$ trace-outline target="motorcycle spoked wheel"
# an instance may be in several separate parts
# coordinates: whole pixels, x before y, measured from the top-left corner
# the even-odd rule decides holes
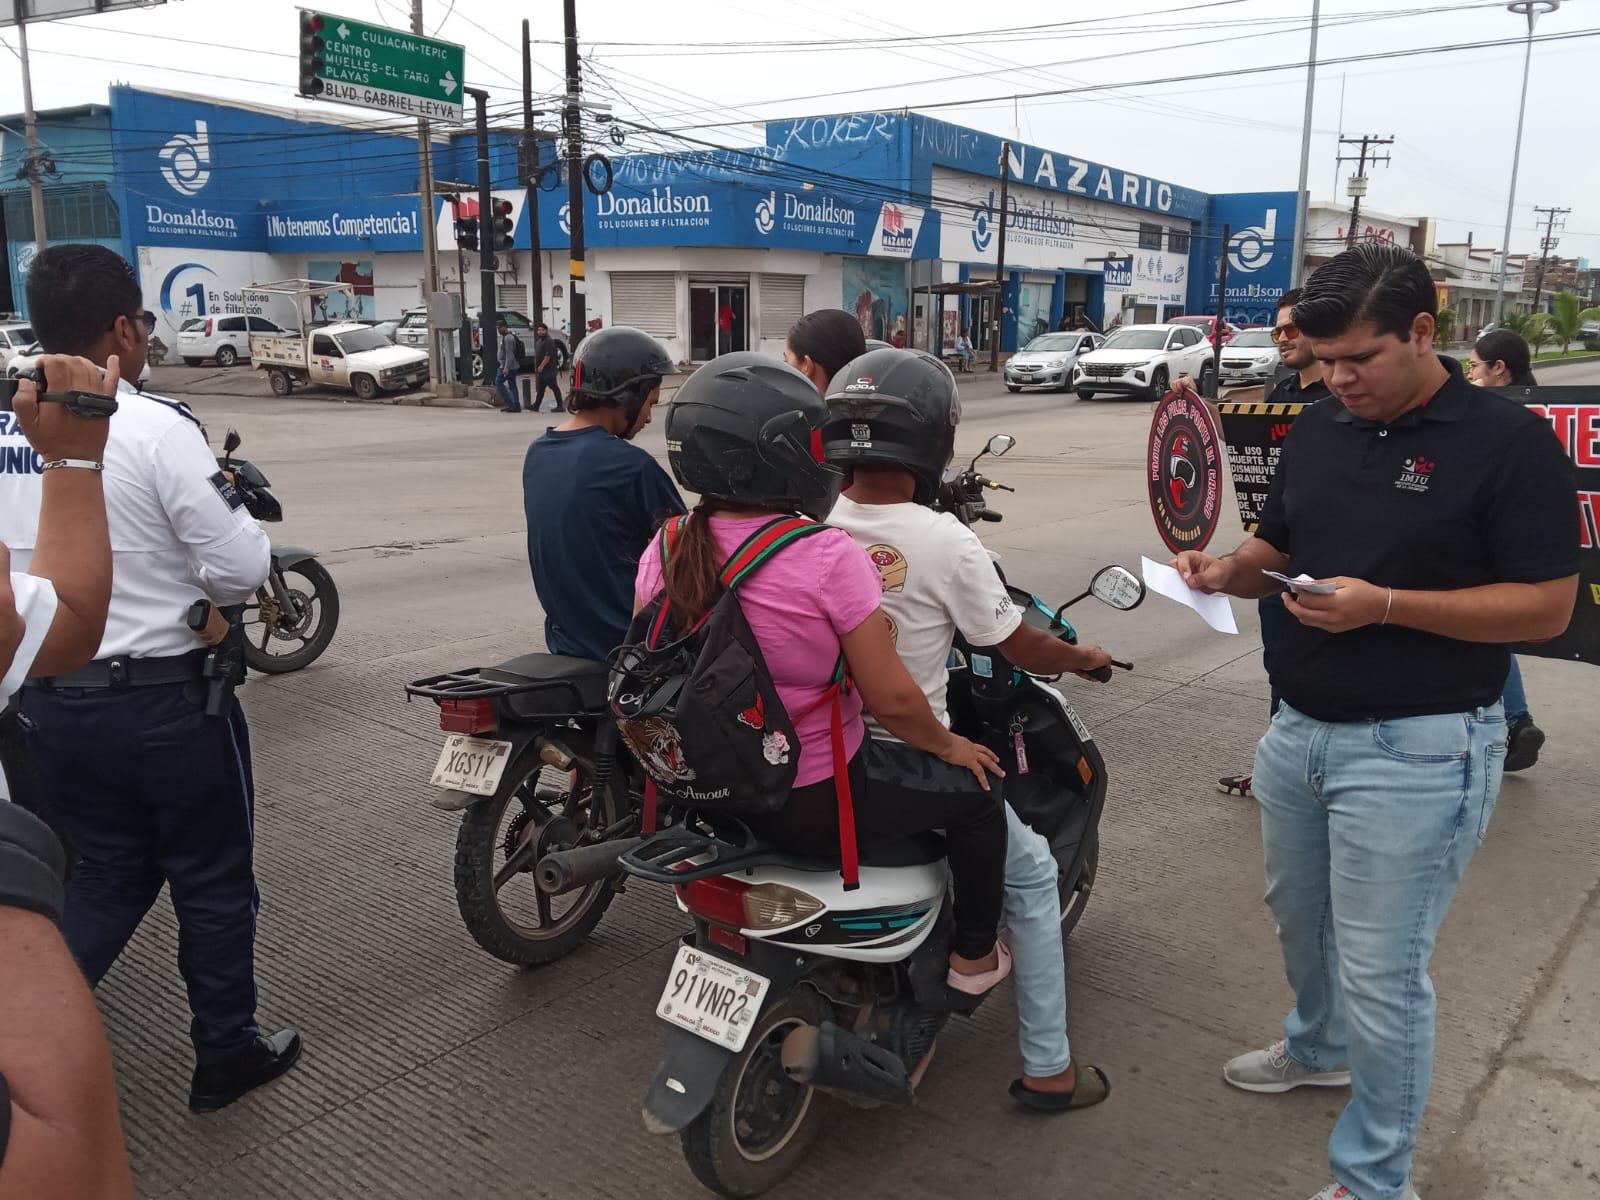
[[[339,619],[339,596],[330,572],[314,559],[308,559],[280,569],[285,585],[299,612],[295,614],[284,613],[270,586],[262,586],[244,609],[244,658],[250,668],[265,673],[287,673],[304,668],[321,656],[333,639]]]
[[[825,1095],[789,1079],[781,1063],[782,1040],[795,1028],[830,1018],[831,1007],[811,989],[803,986],[770,1007],[758,1020],[743,1050],[725,1070],[708,1108],[680,1133],[684,1156],[697,1179],[720,1196],[738,1198],[756,1197],[776,1186],[799,1166],[825,1120]]]
[[[620,821],[626,806],[626,779],[618,763],[600,800],[603,812],[590,813],[591,770],[582,759],[574,764],[571,787],[557,792],[535,790],[546,765],[531,750],[509,766],[496,795],[472,805],[463,813],[456,844],[454,879],[459,911],[474,940],[497,959],[520,966],[538,966],[562,958],[580,945],[595,928],[615,893],[613,877],[560,896],[549,896],[537,887],[534,870],[542,854],[575,846],[583,832],[592,827],[606,828]],[[540,847],[525,869],[497,881],[498,876],[529,824]]]
[[[1058,872],[1058,884],[1060,901],[1062,936],[1068,936],[1077,925],[1089,900],[1098,870],[1098,832],[1092,832],[1083,860],[1075,878],[1069,881],[1064,871]]]

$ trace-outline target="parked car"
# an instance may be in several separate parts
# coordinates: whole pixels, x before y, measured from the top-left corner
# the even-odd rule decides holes
[[[237,313],[217,313],[209,316],[189,318],[180,327],[177,339],[177,351],[187,365],[196,366],[208,359],[214,359],[219,366],[228,367],[243,359],[249,359],[251,335],[281,335],[289,332],[266,318]]]
[[[1201,379],[1209,372],[1212,348],[1195,324],[1124,325],[1112,331],[1099,348],[1079,356],[1072,379],[1079,399],[1092,399],[1098,392],[1157,398],[1166,393],[1172,380],[1185,373]]]
[[[428,310],[424,308],[412,308],[404,311],[398,323],[393,339],[397,344],[426,349],[428,342]]]
[[[1225,386],[1241,386],[1266,383],[1271,379],[1280,360],[1276,347],[1273,343],[1270,330],[1262,328],[1240,329],[1222,352],[1220,363],[1220,382]]]
[[[8,367],[11,360],[21,354],[29,353],[29,347],[34,344],[34,334],[31,325],[23,323],[0,323],[0,367]]]
[[[1586,348],[1591,349],[1600,348],[1600,322],[1591,321],[1581,325],[1579,333],[1579,340],[1584,343]]]
[[[267,371],[274,394],[287,396],[296,384],[351,389],[367,401],[386,391],[403,391],[423,385],[428,379],[428,355],[413,348],[394,345],[371,328],[356,322],[314,327],[303,333],[262,333],[253,338],[252,353],[257,369]]]
[[[17,378],[22,371],[32,369],[44,354],[42,346],[37,342],[33,342],[17,350],[5,364],[5,374],[7,378]],[[149,382],[151,365],[147,360],[135,383],[142,390]]]
[[[1073,386],[1073,372],[1080,355],[1093,351],[1106,339],[1101,335],[1079,331],[1046,333],[1035,337],[1007,362],[1004,374],[1007,390],[1015,394],[1025,387],[1038,387],[1069,392]]]
[[[1169,324],[1192,325],[1201,328],[1203,336],[1208,342],[1212,340],[1218,318],[1213,315],[1188,315],[1171,318]],[[1239,332],[1239,327],[1224,320],[1222,328],[1222,342],[1226,347]]]
[[[426,350],[428,343],[428,314],[426,308],[405,310],[395,336],[396,343]],[[534,325],[526,315],[516,310],[498,310],[498,317],[506,321],[510,330],[516,334],[523,347],[525,360],[533,361],[537,339]],[[473,353],[473,380],[485,379],[485,368],[479,319],[480,307],[468,308],[468,315],[472,323]],[[453,358],[458,351],[458,336],[453,334],[447,340],[447,353]]]

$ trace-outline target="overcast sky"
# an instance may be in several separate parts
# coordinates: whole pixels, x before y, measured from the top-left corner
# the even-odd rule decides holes
[[[927,109],[934,116],[1211,192],[1292,189],[1297,179],[1305,69],[1260,73],[1259,68],[1305,61],[1312,0],[1100,0],[993,8],[966,0],[917,0],[863,14],[848,0],[775,5],[769,0],[578,0],[588,96],[617,102],[618,111],[672,130],[742,119],[924,106],[1109,84],[1131,85],[1090,93]],[[1366,206],[1376,212],[1437,217],[1441,240],[1500,244],[1523,61],[1523,44],[1341,64],[1332,59],[1521,37],[1526,24],[1496,0],[1325,0],[1309,185],[1314,199],[1343,200],[1345,174],[1335,163],[1338,133],[1394,135],[1393,164],[1374,170]],[[35,103],[41,108],[105,100],[107,85],[118,81],[267,103],[319,107],[295,98],[296,15],[291,0],[172,0],[164,6],[31,28]],[[1512,248],[1536,250],[1534,204],[1571,207],[1557,254],[1600,258],[1600,125],[1591,102],[1600,36],[1535,45]],[[535,90],[548,95],[561,68],[561,0],[424,0],[427,30],[467,46],[469,81],[493,90],[495,103],[509,105],[520,94],[520,18],[533,19]],[[1538,25],[1539,36],[1600,32],[1600,0],[1568,0]],[[328,11],[397,26],[408,24],[409,0],[333,0]],[[736,145],[760,140],[749,126],[685,130],[687,136]],[[943,41],[835,48],[807,43],[916,37],[955,35]],[[20,77],[9,70],[0,83],[0,111],[21,111]],[[654,151],[679,145],[670,138],[635,136],[628,147]],[[1218,72],[1239,76],[1162,83],[1156,80]],[[983,12],[997,14],[991,31],[977,30]],[[1041,23],[1024,28],[1030,8]]]

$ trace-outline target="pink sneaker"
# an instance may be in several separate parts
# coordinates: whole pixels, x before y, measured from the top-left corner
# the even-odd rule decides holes
[[[952,968],[947,973],[947,985],[954,990],[973,996],[983,996],[1005,979],[1012,971],[1012,955],[1004,940],[997,940],[996,945],[998,963],[994,969],[976,974],[960,974]]]

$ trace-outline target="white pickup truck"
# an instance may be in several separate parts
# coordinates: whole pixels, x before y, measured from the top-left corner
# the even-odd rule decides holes
[[[304,334],[251,334],[250,355],[256,369],[267,371],[274,394],[288,395],[296,384],[353,390],[361,399],[370,400],[382,393],[410,390],[426,383],[429,373],[427,352],[391,343],[385,336],[364,324],[346,323],[311,328]]]

